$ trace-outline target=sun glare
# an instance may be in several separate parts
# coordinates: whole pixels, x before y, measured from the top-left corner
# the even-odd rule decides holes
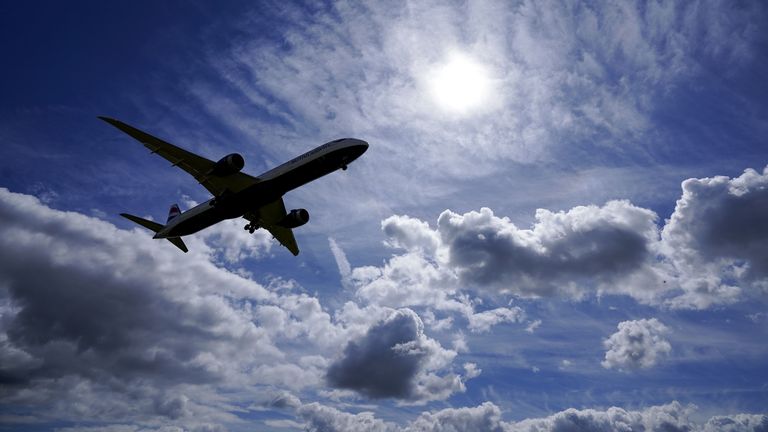
[[[439,106],[447,111],[460,114],[467,114],[480,108],[488,98],[491,88],[491,82],[486,68],[466,56],[455,54],[445,63],[436,67],[430,77],[429,82],[430,91],[435,101]]]

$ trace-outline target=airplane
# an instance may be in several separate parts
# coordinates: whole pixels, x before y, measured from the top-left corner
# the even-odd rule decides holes
[[[119,215],[155,232],[154,239],[166,239],[186,253],[188,249],[180,237],[193,234],[224,220],[242,217],[249,221],[243,228],[251,233],[260,228],[264,228],[295,256],[299,254],[299,249],[292,230],[307,223],[310,215],[306,209],[294,209],[287,213],[282,196],[290,191],[339,169],[346,170],[349,163],[361,156],[370,147],[366,141],[352,138],[343,138],[328,142],[256,177],[243,173],[244,159],[239,153],[232,153],[215,162],[185,150],[113,118],[99,116],[98,118],[108,123],[137,140],[149,149],[190,174],[213,195],[211,199],[184,212],[175,203],[171,208],[165,225],[125,213]]]

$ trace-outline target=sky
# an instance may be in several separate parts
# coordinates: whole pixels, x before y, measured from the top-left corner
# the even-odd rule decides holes
[[[768,430],[768,39],[768,8],[761,1],[435,1],[219,2],[170,0],[161,2],[6,2],[0,5],[0,325],[0,430],[133,431],[764,431]],[[122,211],[162,221],[173,202],[184,210],[211,197],[190,177],[96,117],[114,117],[214,161],[235,151],[245,157],[244,171],[255,176],[323,143],[346,136],[367,140],[371,148],[348,167],[284,195],[287,208],[307,208],[312,221],[294,231],[302,252],[296,258],[261,230],[249,236],[241,219],[226,221],[186,238],[188,255],[119,216]]]

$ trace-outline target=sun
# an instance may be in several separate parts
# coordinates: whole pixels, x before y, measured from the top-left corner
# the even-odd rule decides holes
[[[429,89],[432,97],[439,107],[447,111],[457,114],[468,114],[481,108],[487,100],[491,91],[491,81],[487,68],[465,55],[459,54],[453,54],[442,64],[434,68],[428,79]]]

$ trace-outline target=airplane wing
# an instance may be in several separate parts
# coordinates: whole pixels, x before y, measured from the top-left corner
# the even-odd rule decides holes
[[[292,229],[277,225],[287,214],[283,200],[280,198],[272,202],[261,207],[258,211],[258,215],[251,213],[247,213],[243,216],[250,221],[256,222],[256,223],[270,232],[276,240],[284,246],[295,256],[299,254],[299,249],[295,238]]]
[[[185,150],[115,119],[99,116],[98,118],[108,123],[139,141],[154,153],[156,153],[193,176],[196,180],[215,196],[219,196],[226,192],[237,192],[259,182],[256,178],[241,172],[236,173],[222,177],[210,175],[209,174],[215,162]]]

